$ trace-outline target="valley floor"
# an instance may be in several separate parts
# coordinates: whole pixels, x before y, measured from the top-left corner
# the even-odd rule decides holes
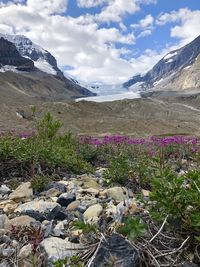
[[[99,103],[86,101],[75,102],[73,101],[34,103],[36,111],[33,117],[30,103],[26,105],[19,103],[13,104],[14,101],[7,103],[5,102],[0,104],[0,130],[5,131],[15,129],[18,131],[30,130],[34,124],[34,117],[41,117],[44,112],[49,111],[56,117],[63,122],[63,131],[69,130],[78,134],[85,134],[94,135],[114,133],[128,134],[139,136],[175,134],[200,135],[200,95],[195,93],[180,95],[173,93],[169,95],[157,92],[158,93],[149,94],[140,99],[128,99],[110,102]]]

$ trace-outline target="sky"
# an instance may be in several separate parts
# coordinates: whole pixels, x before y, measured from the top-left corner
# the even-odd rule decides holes
[[[132,76],[140,73],[144,73],[148,70],[167,53],[184,45],[191,41],[200,34],[200,0],[8,0],[0,0],[0,32],[5,34],[23,34],[53,54],[57,60],[59,66],[66,74],[86,83],[120,84],[126,81]]]

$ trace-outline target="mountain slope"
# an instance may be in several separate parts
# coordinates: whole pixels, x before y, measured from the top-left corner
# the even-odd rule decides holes
[[[71,79],[67,79],[59,69],[58,69],[56,60],[50,53],[39,47],[33,44],[30,40],[25,37],[16,36],[16,38],[10,36],[6,39],[0,36],[0,79],[1,83],[0,86],[1,90],[0,95],[3,94],[6,100],[6,93],[5,88],[7,88],[7,92],[10,92],[8,98],[11,96],[11,101],[12,97],[11,91],[18,89],[18,93],[21,92],[25,93],[27,97],[35,97],[41,100],[52,100],[72,99],[87,96],[91,96],[95,95],[87,89],[82,87]],[[41,68],[38,68],[38,61],[48,68],[43,71]],[[9,38],[13,40],[13,42],[8,41]],[[14,41],[17,43],[17,48],[15,45]]]
[[[140,89],[159,88],[163,88],[163,87],[171,89],[175,89],[176,86],[178,86],[178,89],[199,88],[200,84],[199,69],[196,62],[199,61],[200,49],[200,36],[199,36],[190,43],[179,49],[172,51],[166,55],[149,71],[143,76],[139,75],[132,77],[128,82],[124,83],[124,87],[134,89],[139,84]],[[193,71],[189,71],[190,67]],[[188,75],[185,74],[188,73]]]

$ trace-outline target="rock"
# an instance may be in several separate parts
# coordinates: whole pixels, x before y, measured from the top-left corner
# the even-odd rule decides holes
[[[49,221],[45,220],[44,222],[43,220],[41,227],[44,233],[44,237],[46,238],[47,237],[52,233],[53,225],[52,221]]]
[[[48,197],[56,197],[60,195],[61,193],[58,189],[54,188],[53,188],[49,189],[49,190],[45,192],[45,195]]]
[[[63,184],[58,182],[52,181],[53,182],[49,182],[47,186],[45,187],[45,191],[47,191],[51,189],[55,189],[59,192],[61,193],[65,193],[66,191],[66,186]]]
[[[6,194],[9,194],[11,192],[10,188],[9,188],[5,185],[1,185],[0,190],[0,194],[4,194],[2,195]]]
[[[74,201],[68,205],[67,208],[68,211],[72,211],[76,210],[79,206],[80,205],[80,201]]]
[[[3,207],[3,211],[7,214],[12,214],[14,211],[18,206],[18,204],[14,203],[10,204],[6,204],[4,208]]]
[[[139,255],[136,249],[127,241],[121,235],[117,234],[114,233],[101,244],[94,258],[90,264],[91,267],[95,267],[114,266],[116,262],[116,266],[125,267],[139,267]]]
[[[1,215],[0,216],[0,229],[4,229],[7,224],[9,220],[7,216],[8,215],[3,214]]]
[[[91,188],[99,190],[100,188],[100,186],[96,181],[94,177],[86,175],[83,175],[79,177],[80,179],[81,180],[77,181],[77,183],[80,187],[81,186],[82,189],[86,189]]]
[[[29,182],[25,182],[27,183],[23,183],[15,190],[9,195],[9,199],[14,201],[16,202],[25,201],[29,201],[33,196],[33,191],[31,187],[31,183]]]
[[[37,211],[31,210],[27,210],[21,213],[23,215],[27,215],[33,218],[37,221],[42,222],[45,220],[46,220],[46,216],[45,216],[41,213]]]
[[[64,234],[64,232],[63,232],[65,228],[64,224],[62,221],[58,223],[55,227],[53,231],[54,235],[58,237],[65,235]]]
[[[141,191],[144,197],[149,197],[149,196],[151,192],[148,190],[142,189]]]
[[[13,225],[19,226],[23,226],[30,225],[32,223],[36,222],[36,220],[35,219],[30,217],[26,215],[22,216],[16,217],[10,220],[6,223],[5,228],[9,230],[11,229]]]
[[[39,200],[35,200],[33,201],[19,205],[15,212],[19,212],[21,213],[23,212],[32,210],[33,211],[37,211],[41,213],[49,212],[57,206],[60,206],[56,203],[47,201]]]
[[[60,220],[60,221],[64,220],[69,217],[69,214],[63,207],[57,206],[52,210],[51,210],[47,216],[47,219],[50,220]]]
[[[79,188],[78,193],[85,195],[83,194],[90,194],[96,196],[100,195],[99,194],[99,190],[92,188],[89,188],[85,189],[80,189]]]
[[[123,217],[128,215],[129,214],[133,214],[139,210],[136,202],[134,201],[136,200],[131,199],[127,199],[124,201],[120,202],[117,206],[117,215],[116,217],[117,221],[121,221]]]
[[[68,193],[63,193],[65,194],[61,194],[58,199],[57,202],[59,204],[64,207],[66,207],[71,203],[76,200],[76,196],[74,194]]]
[[[45,250],[48,255],[49,260],[54,260],[54,261],[58,259],[63,259],[67,257],[70,257],[78,253],[78,250],[75,249],[81,248],[81,246],[82,245],[69,242],[67,239],[63,239],[55,237],[50,237],[46,239],[44,239],[41,243],[41,245]],[[74,248],[75,250],[73,250]]]
[[[32,246],[30,243],[26,245],[21,248],[19,252],[18,257],[21,263],[22,258],[23,259],[29,258],[28,257],[32,252]]]
[[[8,204],[15,204],[17,203],[12,200],[3,200],[5,201],[1,201],[0,204],[0,209],[4,209],[4,207]]]
[[[105,214],[109,217],[110,216],[111,217],[115,217],[117,213],[117,207],[111,202],[109,203],[108,204],[105,210]]]
[[[77,209],[77,211],[78,211],[83,214],[87,209],[87,206],[81,204]]]
[[[100,219],[98,218],[101,213],[102,213],[103,209],[101,205],[100,204],[96,204],[92,206],[91,206],[84,212],[83,216],[85,221],[88,222],[94,222],[94,223],[98,221]]]
[[[122,187],[114,187],[107,189],[102,192],[107,195],[109,197],[116,201],[120,202],[123,201],[128,198],[128,192],[126,188]]]
[[[11,248],[3,248],[5,249],[0,249],[0,256],[7,257],[8,258],[13,257],[11,256],[15,253],[15,249]]]

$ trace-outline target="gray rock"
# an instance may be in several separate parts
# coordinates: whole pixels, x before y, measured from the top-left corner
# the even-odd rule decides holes
[[[69,214],[67,210],[65,210],[65,208],[58,206],[55,207],[55,208],[51,210],[47,216],[47,219],[50,220],[64,220],[69,217]]]
[[[112,234],[111,236],[104,241],[102,243],[96,254],[94,259],[91,260],[90,265],[92,267],[116,266],[125,267],[139,267],[139,255],[136,249],[124,238],[121,235],[117,234]]]
[[[32,210],[33,211],[37,211],[41,213],[49,212],[57,206],[59,206],[59,204],[52,202],[45,201],[41,200],[35,200],[19,205],[18,208],[14,211],[22,213],[23,212]]]
[[[53,181],[51,182],[49,182],[47,186],[45,188],[46,192],[47,191],[51,189],[56,189],[61,193],[65,193],[66,191],[66,186],[64,184]]]
[[[0,190],[0,194],[4,194],[2,195],[6,194],[9,194],[11,192],[10,188],[9,188],[5,185],[1,185]]]

